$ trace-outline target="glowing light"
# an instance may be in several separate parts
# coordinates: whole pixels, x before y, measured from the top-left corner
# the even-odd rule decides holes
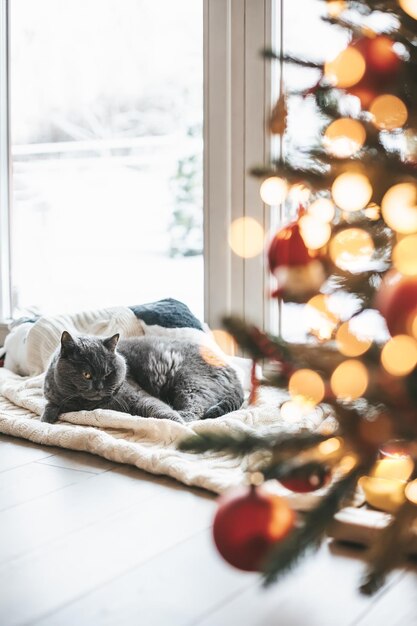
[[[369,504],[375,508],[392,513],[398,509],[404,501],[404,488],[406,484],[404,481],[372,477],[367,476],[363,476],[359,479],[358,483],[364,492],[366,500]]]
[[[408,457],[389,458],[385,458],[376,462],[371,472],[372,476],[379,478],[402,480],[408,480],[412,473],[414,468],[414,462],[409,455]]]
[[[360,361],[354,359],[350,359],[341,363],[334,371],[331,377],[330,383],[332,390],[336,397],[340,399],[351,400],[361,397],[367,389],[369,379],[367,369]]]
[[[329,299],[327,295],[319,294],[310,299],[305,305],[304,310],[309,331],[312,334],[321,340],[325,340],[330,339],[339,321],[339,317],[329,309]]]
[[[394,376],[404,376],[410,373],[417,364],[417,342],[411,337],[407,335],[397,335],[389,340],[385,345],[381,353],[381,362],[385,370],[390,374]]]
[[[357,465],[358,459],[356,455],[352,454],[347,454],[349,455],[346,455],[342,458],[338,467],[339,471],[340,471],[344,474],[349,472]]]
[[[379,96],[373,100],[369,110],[372,116],[372,120],[376,127],[382,130],[393,130],[401,127],[406,123],[408,116],[407,108],[400,98],[387,94]]]
[[[337,177],[333,183],[332,188],[332,194],[335,204],[343,210],[348,212],[360,210],[366,207],[372,196],[373,190],[368,178],[365,175],[351,172],[345,172]]]
[[[339,350],[344,356],[355,357],[365,353],[371,345],[372,341],[364,338],[360,339],[357,335],[352,332],[349,322],[344,322],[338,329],[336,333],[336,343]]]
[[[342,12],[346,10],[347,6],[345,0],[329,0],[327,4],[328,15],[331,17],[338,17]]]
[[[392,255],[393,264],[396,269],[404,275],[409,276],[417,275],[417,235],[410,235],[405,237],[395,245]]]
[[[320,249],[327,243],[330,238],[331,232],[331,228],[329,224],[325,222],[316,219],[310,215],[304,215],[299,219],[300,232],[305,244],[309,249],[314,250]]]
[[[237,350],[236,342],[232,336],[227,332],[223,330],[218,329],[214,329],[212,332],[214,339],[223,352],[228,355],[233,356],[236,354]]]
[[[305,407],[301,406],[301,404],[292,400],[290,400],[283,403],[280,408],[282,418],[289,421],[296,421],[300,419],[305,412]],[[308,408],[311,409],[311,406]]]
[[[348,47],[337,55],[335,59],[325,63],[324,74],[332,85],[342,88],[350,87],[359,82],[365,73],[366,65],[364,58],[358,50],[352,47]]]
[[[364,144],[366,137],[366,132],[362,124],[355,120],[348,118],[340,118],[329,125],[324,134],[323,142],[327,151],[333,155],[340,158],[346,158],[351,156],[357,152]]]
[[[261,198],[263,202],[271,206],[279,205],[284,201],[287,195],[288,191],[288,186],[287,182],[283,179],[278,177],[270,177],[265,180],[262,184],[260,188],[260,192]]]
[[[341,446],[341,442],[339,438],[333,437],[322,442],[318,445],[318,449],[319,453],[326,456],[331,455],[340,450]]]
[[[302,397],[313,406],[319,403],[324,397],[325,392],[324,383],[319,374],[309,369],[299,369],[290,378],[288,387],[290,395],[294,398]]]
[[[308,214],[320,221],[329,223],[334,217],[335,213],[335,209],[332,201],[326,198],[317,198],[308,208]]]
[[[408,14],[411,18],[417,19],[417,0],[399,0],[399,4],[403,11]]]
[[[381,210],[380,206],[375,203],[371,203],[371,204],[367,206],[364,210],[364,213],[367,218],[373,221],[378,219],[380,218]]]
[[[415,504],[417,504],[417,480],[412,480],[414,481],[409,482],[406,487],[405,490],[405,495],[407,499],[411,502]],[[417,13],[417,9],[416,7],[416,11]]]
[[[311,190],[305,185],[301,183],[292,185],[288,193],[288,198],[296,204],[303,204],[303,205],[307,203],[309,199],[311,194]]]
[[[229,244],[235,254],[244,258],[250,258],[254,257],[262,252],[264,247],[264,231],[262,226],[254,219],[250,217],[242,217],[233,221],[229,228]]]
[[[347,228],[339,232],[332,238],[329,248],[329,254],[336,266],[343,270],[352,271],[363,268],[363,264],[370,260],[375,250],[373,241],[370,235],[365,230],[357,228]]]
[[[382,214],[385,221],[392,229],[402,234],[409,234],[417,232],[417,186],[413,183],[401,183],[391,187],[385,194],[382,201]]]

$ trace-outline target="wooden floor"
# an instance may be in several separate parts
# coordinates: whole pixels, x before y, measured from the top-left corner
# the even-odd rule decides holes
[[[417,576],[413,568],[395,572],[382,592],[369,600],[356,591],[363,568],[360,551],[326,543],[317,555],[305,562],[278,585],[267,591],[260,589],[258,576],[235,571],[222,561],[212,545],[210,527],[215,505],[214,497],[200,490],[186,488],[168,479],[154,477],[129,466],[117,465],[95,456],[40,446],[0,435],[0,625],[31,624],[39,626],[152,625],[176,626],[191,625],[211,626],[236,625],[290,626],[407,625],[417,624]]]

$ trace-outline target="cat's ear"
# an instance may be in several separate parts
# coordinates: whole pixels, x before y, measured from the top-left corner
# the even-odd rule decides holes
[[[75,347],[75,343],[73,338],[68,331],[63,331],[63,332],[61,336],[61,354],[65,355],[69,352]]]
[[[109,351],[114,352],[115,350],[120,337],[120,333],[117,333],[111,337],[104,339],[103,342],[104,345]]]

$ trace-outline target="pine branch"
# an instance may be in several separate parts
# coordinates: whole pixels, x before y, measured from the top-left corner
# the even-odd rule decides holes
[[[239,456],[243,456],[257,450],[273,451],[275,454],[294,453],[311,448],[326,440],[328,436],[316,433],[302,432],[297,434],[291,433],[286,433],[259,435],[248,433],[234,435],[206,433],[189,437],[181,441],[179,445],[179,450],[196,453],[202,453],[210,451],[218,452],[219,451],[230,453]]]
[[[277,544],[270,553],[263,569],[264,585],[268,586],[273,583],[284,574],[291,570],[305,554],[318,548],[327,527],[340,507],[341,502],[352,492],[360,475],[364,472],[364,467],[357,467],[339,481],[333,485],[316,507],[305,515],[302,526],[294,529],[287,539]]]
[[[378,539],[373,545],[369,553],[369,568],[366,574],[365,579],[360,588],[361,592],[367,595],[372,595],[384,584],[387,574],[404,561],[407,555],[407,545],[410,539],[410,527],[412,523],[417,517],[417,507],[409,501],[405,501],[392,519],[390,523],[382,532]]]

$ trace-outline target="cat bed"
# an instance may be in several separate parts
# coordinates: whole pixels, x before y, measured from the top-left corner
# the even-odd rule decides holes
[[[42,444],[89,452],[117,462],[130,464],[148,472],[170,476],[185,484],[204,488],[219,493],[244,481],[246,472],[257,462],[255,455],[236,460],[226,453],[192,454],[178,450],[179,441],[192,434],[259,432],[266,429],[298,431],[302,428],[315,429],[321,420],[314,414],[304,417],[300,422],[284,423],[279,413],[277,391],[266,390],[262,392],[256,406],[249,406],[219,418],[182,424],[167,420],[139,417],[114,411],[100,409],[67,413],[55,424],[42,423],[40,418],[46,402],[43,396],[44,374],[51,355],[59,344],[62,331],[107,336],[119,331],[123,337],[149,334],[190,339],[220,352],[212,337],[182,303],[170,299],[142,306],[112,308],[66,316],[44,317],[28,321],[12,330],[5,344],[7,367],[0,369],[0,432]],[[241,378],[243,386],[247,388],[250,363],[247,359],[228,357],[221,353],[222,357],[234,367]],[[280,487],[288,498],[293,499],[294,506],[309,507],[306,500]],[[318,491],[310,495],[314,500],[322,494]]]

